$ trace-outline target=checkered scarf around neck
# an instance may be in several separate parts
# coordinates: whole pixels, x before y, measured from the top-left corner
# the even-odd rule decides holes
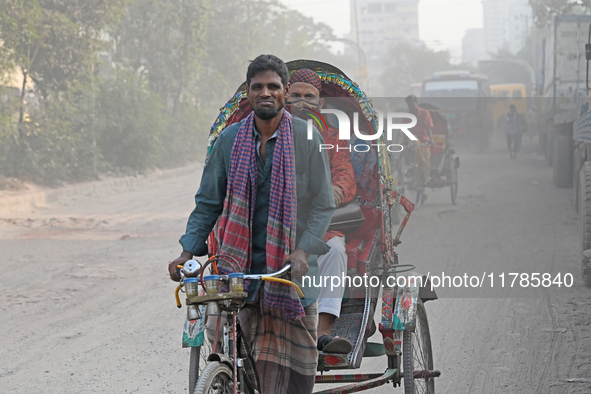
[[[257,190],[256,143],[254,133],[254,113],[251,113],[242,123],[234,142],[230,160],[230,166],[224,207],[218,225],[219,255],[229,255],[238,261],[240,271],[245,272],[250,268],[252,259],[252,228]],[[284,257],[292,252],[295,244],[296,226],[296,206],[295,163],[291,116],[287,111],[283,111],[273,155],[266,244],[267,273],[276,272],[282,268]],[[296,320],[302,318],[305,314],[298,295],[293,287],[285,284],[266,281],[264,287],[264,302],[267,307],[280,309],[284,311],[287,320]],[[219,266],[221,273],[231,268],[223,264]]]

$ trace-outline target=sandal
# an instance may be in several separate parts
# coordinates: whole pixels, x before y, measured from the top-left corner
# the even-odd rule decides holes
[[[352,349],[352,345],[347,339],[331,337],[330,335],[322,335],[318,341],[317,347],[319,351],[323,351],[324,353],[328,353],[345,354],[349,353]]]

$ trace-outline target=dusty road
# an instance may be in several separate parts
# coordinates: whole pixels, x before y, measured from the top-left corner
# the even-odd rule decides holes
[[[199,178],[198,166],[192,168],[183,176],[171,177],[125,193],[108,192],[77,194],[42,209],[0,213],[0,391],[10,393],[48,392],[53,393],[179,393],[187,391],[188,352],[180,347],[184,310],[174,307],[173,286],[167,276],[167,262],[179,254],[178,237],[182,234]],[[511,161],[498,140],[488,152],[481,154],[459,148],[461,159],[458,205],[451,206],[448,189],[431,192],[425,206],[413,213],[399,250],[402,262],[415,264],[423,274],[472,275],[511,273],[573,273],[573,287],[527,288],[519,292],[520,298],[505,296],[495,283],[495,299],[486,290],[465,288],[455,292],[440,290],[441,299],[427,303],[436,367],[443,372],[435,385],[439,393],[591,393],[591,289],[585,288],[580,280],[576,214],[572,208],[571,191],[554,188],[551,181],[551,169],[525,146],[519,158]],[[368,359],[363,365],[365,371],[380,372],[385,368],[383,359]],[[390,387],[372,392],[404,392]]]

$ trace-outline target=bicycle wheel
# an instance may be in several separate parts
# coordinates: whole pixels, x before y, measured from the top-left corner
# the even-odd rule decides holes
[[[233,393],[233,374],[231,369],[226,365],[216,361],[209,363],[200,376],[195,389],[195,394],[228,394]]]
[[[203,345],[198,347],[191,347],[190,355],[189,368],[189,394],[194,394],[196,385],[199,378],[203,371],[207,365],[207,359],[211,352],[211,345],[206,338]]]
[[[447,176],[447,180],[450,185],[451,192],[451,196],[452,204],[455,205],[456,203],[457,194],[458,190],[458,176],[457,169],[455,165],[456,164],[452,162],[450,171],[449,172]]]
[[[431,342],[426,312],[422,301],[419,299],[416,306],[416,325],[415,332],[403,331],[403,360],[404,384],[405,394],[434,394],[434,378],[414,377],[414,371],[429,371],[433,370],[433,359]]]

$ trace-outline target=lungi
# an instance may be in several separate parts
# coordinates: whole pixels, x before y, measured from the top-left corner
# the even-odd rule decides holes
[[[430,147],[429,145],[421,146],[417,142],[416,147],[417,155],[419,167],[419,176],[421,176],[421,183],[424,187],[430,179],[431,164],[430,160],[431,154]]]
[[[304,308],[306,314],[302,319],[291,322],[285,321],[281,310],[265,308],[261,301],[261,306],[246,306],[240,312],[238,318],[245,338],[253,355],[260,380],[262,394],[301,394],[312,393],[314,385],[318,358],[317,343],[318,306],[316,302]]]
[[[300,320],[289,322],[285,321],[282,311],[277,309],[268,309],[262,304],[262,292],[257,303],[249,303],[242,308],[238,316],[238,320],[243,333],[243,339],[247,344],[255,362],[261,387],[258,388],[261,394],[312,394],[314,385],[318,358],[317,341],[318,309],[318,300],[304,308],[305,316]],[[207,336],[211,342],[215,336],[215,326],[218,320],[210,315],[207,325]],[[256,379],[247,359],[245,371],[248,373],[250,382],[256,387]],[[241,357],[246,357],[244,342],[239,350]],[[225,311],[221,317],[220,331],[226,318]],[[218,351],[221,350],[221,343],[218,343]],[[222,336],[220,332],[220,341]]]

